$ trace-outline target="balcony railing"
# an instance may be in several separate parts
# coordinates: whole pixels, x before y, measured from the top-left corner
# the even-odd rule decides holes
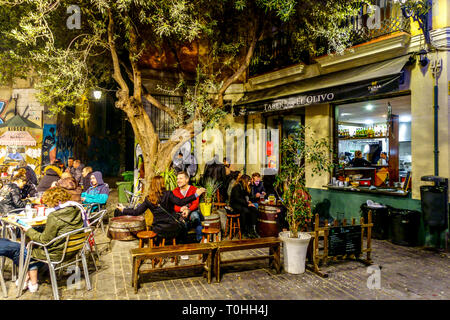
[[[350,38],[352,45],[355,45],[367,42],[376,38],[399,32],[405,32],[410,33],[410,19],[403,16],[401,8],[401,2],[392,0],[372,0],[372,7],[366,6],[361,7],[359,15],[355,17],[349,17],[345,25],[352,27]],[[252,76],[272,71],[292,65],[298,62],[294,58],[296,53],[293,52],[292,39],[289,34],[279,32],[272,37],[267,38],[257,43],[254,55],[249,68],[249,75]],[[316,44],[322,45],[326,53],[328,50],[326,42],[320,41]]]

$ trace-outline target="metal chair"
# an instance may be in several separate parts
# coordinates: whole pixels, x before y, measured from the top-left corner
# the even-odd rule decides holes
[[[87,242],[88,247],[90,252],[90,256],[91,256],[94,262],[94,265],[97,271],[98,271],[97,265],[93,254],[93,250],[96,254],[99,262],[100,258],[99,253],[97,248],[97,244],[94,239],[94,235],[95,231],[101,227],[104,217],[107,213],[107,209],[103,209],[103,210],[96,212],[90,216],[88,216],[89,225],[92,229],[91,235],[90,235],[88,240],[92,240]]]
[[[131,192],[127,190],[125,190],[124,189],[127,200],[128,204],[127,203],[127,208],[132,208],[134,209],[139,204],[141,199],[143,196],[143,195],[140,189],[135,193]]]
[[[7,224],[0,220],[0,232],[2,238],[9,239],[12,241],[17,241],[17,238],[16,227],[13,226],[9,224]],[[20,208],[11,210],[7,213],[1,216],[5,217],[9,215],[18,214],[26,209],[24,208]],[[16,265],[12,263],[12,279],[14,282],[17,278],[18,269]],[[5,257],[0,257],[0,271],[3,275],[4,266],[5,262]],[[2,275],[1,278],[4,280]]]
[[[91,203],[89,204],[83,204],[83,207],[85,207],[86,213],[86,215],[89,220],[93,219],[94,215],[96,217],[100,211],[101,212],[102,210],[106,210],[106,204],[103,205],[99,203]],[[103,223],[103,219],[99,221],[99,224],[103,233],[105,233],[104,225]]]
[[[84,274],[85,276],[86,286],[88,290],[92,289],[89,277],[88,268],[85,253],[89,236],[92,231],[92,227],[84,227],[61,235],[55,238],[46,244],[39,243],[34,241],[30,241],[27,246],[27,255],[23,271],[19,278],[19,288],[17,298],[22,294],[24,282],[29,266],[33,249],[35,247],[43,247],[46,256],[46,260],[44,260],[33,258],[34,260],[47,263],[49,268],[53,294],[55,300],[59,300],[59,296],[56,275],[55,271],[66,267],[75,263],[78,267],[78,262],[82,262]],[[49,254],[48,249],[50,247],[56,242],[60,241],[63,238],[65,242],[63,252],[61,258],[57,261],[52,261]],[[74,255],[73,258],[67,258],[68,254]]]

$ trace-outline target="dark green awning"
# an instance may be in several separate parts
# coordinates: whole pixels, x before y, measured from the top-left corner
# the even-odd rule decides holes
[[[0,128],[4,128],[6,127],[11,128],[20,127],[33,128],[40,129],[41,127],[33,122],[27,119],[22,117],[19,115],[15,115],[4,123],[0,125]]]
[[[304,99],[305,103],[301,103],[302,100],[297,99],[298,102],[292,102],[298,104],[298,106],[310,104],[329,102],[337,99],[327,99],[326,94],[330,98],[334,88],[352,85],[373,80],[387,78],[392,78],[392,76],[399,75],[402,69],[409,59],[411,55],[406,55],[400,57],[359,67],[323,75],[265,89],[248,92],[236,104],[236,106],[252,105],[261,104],[268,101],[275,100],[280,101],[284,98],[307,97],[312,93],[323,97],[323,101],[319,101],[312,99]]]

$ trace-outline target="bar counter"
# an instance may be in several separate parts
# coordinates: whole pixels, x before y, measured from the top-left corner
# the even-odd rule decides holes
[[[325,187],[331,190],[337,190],[351,192],[356,192],[371,193],[387,195],[404,197],[408,195],[408,192],[401,189],[391,188],[385,188],[369,189],[369,187],[361,187],[363,186],[355,187],[351,186],[345,187],[341,187],[333,185],[325,185],[322,187]]]

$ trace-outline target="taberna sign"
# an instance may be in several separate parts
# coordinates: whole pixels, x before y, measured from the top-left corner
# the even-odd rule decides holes
[[[270,111],[279,110],[290,109],[299,106],[314,104],[319,104],[333,101],[335,96],[334,92],[325,93],[316,95],[299,96],[282,99],[277,99],[263,105],[264,109],[263,111],[266,112]]]
[[[399,74],[379,79],[375,79],[349,84],[307,92],[296,95],[291,95],[284,97],[278,97],[274,99],[265,99],[259,102],[252,102],[248,104],[242,103],[236,108],[236,115],[250,114],[257,113],[292,109],[309,105],[328,103],[340,101],[355,98],[368,97],[379,94],[397,91],[399,87]]]

